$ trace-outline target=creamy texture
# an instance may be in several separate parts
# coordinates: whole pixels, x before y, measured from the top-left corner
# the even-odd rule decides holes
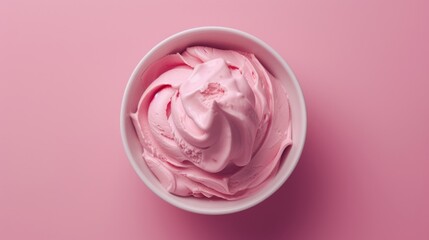
[[[143,158],[156,177],[169,192],[182,196],[207,197],[217,197],[229,200],[243,198],[255,192],[277,173],[282,153],[292,143],[289,104],[286,92],[281,83],[266,70],[253,54],[229,50],[223,50],[206,47],[197,46],[188,48],[182,53],[168,55],[151,65],[141,78],[143,82],[150,83],[142,95],[136,112],[130,115],[143,148]]]

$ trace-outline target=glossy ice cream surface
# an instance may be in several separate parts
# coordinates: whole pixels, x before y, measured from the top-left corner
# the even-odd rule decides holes
[[[287,94],[279,80],[270,74],[253,54],[236,51],[215,49],[208,47],[197,46],[188,48],[182,53],[167,55],[150,66],[140,80],[150,82],[140,100],[137,111],[131,114],[136,131],[143,148],[143,159],[163,186],[171,193],[182,196],[207,197],[216,197],[229,200],[239,199],[253,194],[275,175],[280,164],[281,156],[287,147],[292,144],[291,131],[291,119]]]

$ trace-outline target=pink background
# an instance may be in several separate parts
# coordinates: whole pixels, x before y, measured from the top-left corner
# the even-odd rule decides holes
[[[429,56],[429,2],[424,0],[402,1],[379,0],[357,1],[330,0],[326,1],[227,1],[213,2],[191,1],[36,1],[2,0],[0,7],[0,239],[342,239],[429,239]],[[141,57],[159,41],[174,33],[191,27],[217,25],[237,28],[258,36],[276,49],[291,65],[302,85],[308,108],[308,139],[301,160],[292,176],[278,192],[261,204],[247,211],[225,216],[207,216],[190,213],[172,207],[150,192],[133,171],[124,153],[119,132],[119,114],[122,95],[129,76]]]

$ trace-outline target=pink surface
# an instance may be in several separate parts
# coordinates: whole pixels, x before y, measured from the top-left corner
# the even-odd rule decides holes
[[[26,1],[7,0],[0,3],[0,183],[0,239],[406,239],[429,239],[429,199],[429,106],[429,1],[422,1],[328,1],[286,1],[281,4],[263,0],[263,5],[244,1],[197,4],[201,1],[106,2],[102,1]],[[225,216],[206,216],[189,213],[175,208],[162,201],[145,187],[133,171],[124,153],[119,133],[119,113],[122,94],[129,76],[140,58],[159,41],[176,32],[192,27],[204,25],[218,25],[237,28],[258,36],[279,51],[293,68],[303,88],[308,108],[308,140],[301,160],[292,176],[278,192],[261,204],[247,211]]]

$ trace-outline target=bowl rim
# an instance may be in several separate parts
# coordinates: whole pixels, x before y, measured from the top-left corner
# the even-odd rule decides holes
[[[139,177],[150,190],[163,200],[176,207],[190,212],[211,215],[217,215],[234,213],[248,209],[262,202],[275,193],[285,182],[290,176],[293,171],[300,160],[305,143],[307,131],[307,111],[303,93],[298,81],[294,73],[282,56],[269,45],[257,37],[243,31],[232,28],[219,26],[202,26],[192,28],[178,32],[166,38],[158,43],[147,52],[134,69],[128,81],[122,98],[120,116],[120,129],[122,141],[128,160]],[[188,204],[182,204],[167,196],[160,193],[158,188],[154,186],[141,170],[134,158],[128,143],[127,134],[125,123],[129,117],[126,112],[129,94],[132,89],[133,82],[137,79],[138,75],[143,64],[148,60],[157,52],[160,47],[185,35],[203,31],[220,31],[225,32],[249,39],[259,45],[276,59],[289,75],[296,91],[297,97],[302,109],[302,114],[301,118],[302,130],[303,135],[300,141],[293,145],[298,145],[296,157],[282,178],[275,182],[273,187],[263,195],[253,201],[250,201],[246,203],[220,210],[206,209],[191,206]]]

